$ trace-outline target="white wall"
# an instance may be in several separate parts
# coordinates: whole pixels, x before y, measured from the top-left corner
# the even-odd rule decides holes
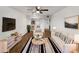
[[[0,39],[4,39],[8,37],[9,35],[10,37],[10,34],[17,31],[18,32],[22,34],[23,35],[27,32],[26,27],[26,26],[28,23],[28,19],[26,19],[26,16],[18,11],[9,7],[0,7]],[[16,29],[11,31],[3,32],[2,31],[2,17],[4,17],[15,18],[16,20]]]
[[[52,31],[53,27],[56,27],[57,30],[63,31],[69,34],[73,34],[71,35],[78,34],[79,32],[79,30],[75,29],[65,28],[64,23],[65,19],[63,18],[71,16],[79,15],[79,7],[77,6],[73,6],[75,7],[67,7],[53,15],[51,19],[51,29]]]

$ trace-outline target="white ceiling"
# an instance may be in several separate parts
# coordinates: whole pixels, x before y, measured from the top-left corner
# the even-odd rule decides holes
[[[42,10],[43,9],[48,9],[48,11],[43,11],[43,14],[46,15],[52,15],[61,10],[66,7],[64,6],[40,6]],[[11,8],[17,9],[16,10],[21,12],[27,15],[33,14],[31,13],[35,10],[35,6],[11,6]]]

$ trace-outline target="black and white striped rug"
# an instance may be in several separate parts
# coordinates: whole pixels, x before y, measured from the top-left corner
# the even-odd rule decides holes
[[[22,53],[61,53],[61,52],[53,41],[49,38],[48,39],[49,41],[47,45],[44,44],[40,45],[33,45],[32,43],[32,39],[34,38],[30,38],[30,39],[23,50]]]

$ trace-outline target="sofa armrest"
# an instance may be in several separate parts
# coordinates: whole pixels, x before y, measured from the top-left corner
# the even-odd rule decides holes
[[[61,52],[63,52],[63,48],[65,44],[66,43],[59,38],[60,37],[52,36],[52,41],[54,42]]]

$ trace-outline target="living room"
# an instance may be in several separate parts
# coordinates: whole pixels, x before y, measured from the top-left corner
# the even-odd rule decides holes
[[[41,36],[45,35],[44,37],[46,38],[48,36],[49,39],[49,36],[52,41],[54,41],[56,47],[57,45],[57,48],[55,47],[56,48],[58,52],[54,51],[56,52],[53,51],[55,49],[52,49],[52,52],[51,51],[51,49],[47,47],[47,44],[49,47],[49,44],[51,45],[53,44],[51,43],[52,44],[48,43],[50,44],[45,43],[45,42],[48,42],[46,41],[43,42],[46,44],[47,49],[46,47],[47,53],[58,53],[62,52],[60,53],[75,53],[79,51],[76,51],[76,48],[78,48],[77,45],[79,36],[77,35],[79,34],[78,29],[79,20],[75,21],[77,18],[78,20],[79,15],[78,17],[79,13],[79,7],[77,6],[78,7],[74,6],[42,6],[44,7],[40,6],[41,7],[37,6],[12,6],[14,7],[8,6],[6,6],[2,7],[1,5],[0,10],[0,20],[1,18],[0,23],[0,39],[1,41],[5,41],[5,44],[1,46],[5,49],[4,50],[2,49],[1,48],[1,53],[2,51],[5,52],[11,52],[9,51],[7,51],[7,39],[8,41],[12,40],[13,37],[9,37],[12,35],[12,36],[16,36],[19,35],[18,39],[20,39],[25,35],[25,33],[29,38],[30,34],[26,34],[27,33],[32,31],[36,31],[34,30],[41,32],[39,31],[44,32],[45,29],[49,29],[46,31],[47,35],[46,36],[45,33],[40,34],[40,36],[43,35]],[[6,27],[2,25],[4,24],[2,23],[7,22],[2,20],[6,20],[8,19],[12,19],[17,20],[13,23],[15,23],[15,25],[13,29],[9,28],[11,29],[8,30],[3,27]],[[65,24],[66,20],[69,20],[71,24],[76,22],[77,24],[76,28],[72,27],[65,26],[67,25]],[[16,44],[12,44],[11,42],[12,47],[10,47],[11,51],[12,52],[12,51],[16,52],[14,48],[16,48],[13,46],[17,45],[18,42],[22,43],[19,41],[17,41]],[[27,28],[28,25],[33,26],[29,29],[31,30],[29,31]],[[29,42],[31,41],[28,41],[27,45],[26,43],[26,47],[29,46]],[[36,16],[34,15],[33,17],[34,12],[35,14],[37,12]],[[25,47],[23,51],[25,54],[24,50],[26,50],[26,49]],[[33,32],[32,34],[31,32],[31,37],[33,33],[33,37],[34,36]],[[22,47],[20,51],[18,50],[20,53],[22,49]],[[40,19],[38,19],[39,15],[40,17]],[[74,42],[75,40],[76,38],[76,43]],[[36,40],[35,42],[34,40],[35,43],[33,44],[36,44]],[[19,49],[18,47],[16,50]],[[45,11],[43,10],[44,8],[45,10]],[[23,43],[25,41],[24,39]],[[37,44],[39,44],[40,40],[39,42]],[[41,49],[39,48],[38,48],[39,50]],[[51,42],[50,39],[49,41]],[[18,46],[20,45],[19,43]],[[25,45],[24,43],[24,45],[23,48]],[[36,17],[37,15],[38,17]],[[35,34],[37,34],[36,32]],[[63,39],[62,37],[63,35]],[[4,47],[3,47],[3,46],[6,46]],[[73,46],[75,47],[72,47]]]

